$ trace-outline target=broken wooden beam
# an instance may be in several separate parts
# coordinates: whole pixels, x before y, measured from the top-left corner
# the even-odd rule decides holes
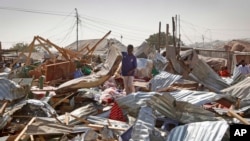
[[[234,111],[230,110],[227,112],[232,116],[236,118],[241,122],[247,125],[250,125],[250,124],[247,120],[236,113]]]
[[[5,101],[0,109],[0,116],[2,116],[3,115],[6,108],[8,104],[8,101]]]
[[[36,119],[36,117],[33,117],[29,122],[24,128],[21,132],[16,138],[15,141],[19,141],[20,139],[24,134],[27,129],[27,127],[33,123]]]

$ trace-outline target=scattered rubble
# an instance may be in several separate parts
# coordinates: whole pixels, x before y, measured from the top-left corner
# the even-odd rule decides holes
[[[118,41],[105,39],[109,32],[103,38],[92,43],[88,42],[81,47],[78,52],[67,48],[62,48],[41,37],[36,36],[30,45],[31,49],[36,47],[35,42],[38,41],[48,53],[44,61],[38,63],[31,60],[31,52],[27,55],[27,59],[23,65],[0,74],[0,127],[1,131],[0,140],[27,140],[36,141],[55,140],[62,141],[67,140],[74,141],[78,140],[87,141],[165,141],[188,140],[229,140],[229,125],[236,123],[250,124],[249,77],[237,74],[229,78],[222,78],[213,70],[204,57],[199,57],[194,50],[189,50],[177,52],[176,47],[168,47],[164,57],[144,43],[135,51],[138,61],[138,67],[133,84],[136,88],[136,92],[128,95],[124,92],[122,77],[120,71],[122,57],[120,51],[125,49]],[[55,47],[58,53],[53,55],[48,46]],[[101,48],[102,54],[96,55],[95,49]],[[84,73],[85,66],[89,68],[89,73]],[[12,65],[18,62],[18,57]],[[19,57],[24,56],[23,52]]]

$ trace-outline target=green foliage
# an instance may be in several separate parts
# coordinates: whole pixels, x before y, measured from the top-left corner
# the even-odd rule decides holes
[[[25,43],[18,43],[14,45],[9,49],[19,50],[17,51],[21,52],[29,52],[29,44]],[[32,52],[36,52],[38,50],[34,48],[33,48]]]
[[[159,44],[159,33],[155,33],[155,34],[150,35],[148,39],[146,39],[146,42],[151,46],[155,46],[156,48]],[[165,32],[161,32],[160,35],[160,43],[161,41],[160,47],[162,48],[166,47],[166,34]],[[173,36],[169,35],[168,38],[168,43],[169,45],[173,45]],[[179,40],[180,39],[176,38],[176,46],[177,44]],[[180,44],[183,45],[183,44],[182,40]]]

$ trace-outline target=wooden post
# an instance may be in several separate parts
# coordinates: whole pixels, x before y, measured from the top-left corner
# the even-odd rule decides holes
[[[173,31],[173,43],[174,47],[176,47],[175,34],[175,22],[174,17],[172,17]]]
[[[161,22],[159,22],[159,30],[158,43],[158,49],[157,47],[158,53],[160,53],[161,41]]]
[[[166,24],[166,59],[169,60],[167,56],[167,52],[169,47],[168,41],[169,37],[168,38],[169,32],[169,24]]]

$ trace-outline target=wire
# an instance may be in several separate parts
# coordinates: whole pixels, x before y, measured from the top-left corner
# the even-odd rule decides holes
[[[57,12],[56,14],[56,11],[45,11],[37,10],[29,9],[25,9],[10,7],[4,7],[0,6],[0,9],[4,10],[17,11],[30,13],[43,14],[51,15],[62,16],[68,16],[65,14],[60,14],[63,12]],[[73,14],[72,17],[74,16]]]

